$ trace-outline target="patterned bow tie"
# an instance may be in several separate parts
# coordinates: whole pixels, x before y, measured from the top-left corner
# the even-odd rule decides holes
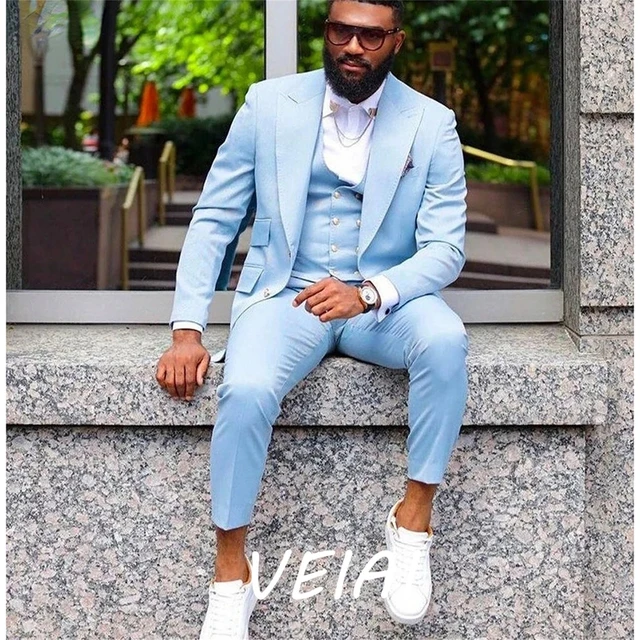
[[[336,102],[330,99],[330,109],[333,114],[338,113],[340,110],[348,108],[346,106]],[[370,118],[375,118],[377,114],[377,108],[371,108],[367,109],[367,113]]]

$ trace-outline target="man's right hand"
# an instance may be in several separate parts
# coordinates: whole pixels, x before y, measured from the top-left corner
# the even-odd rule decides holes
[[[182,329],[173,331],[173,344],[160,358],[156,372],[156,378],[160,386],[166,389],[172,397],[189,401],[193,399],[196,385],[201,387],[204,382],[204,378],[210,362],[210,355],[201,342],[201,334],[197,331],[186,329]]]

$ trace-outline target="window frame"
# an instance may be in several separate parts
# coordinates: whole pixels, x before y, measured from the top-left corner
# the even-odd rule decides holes
[[[545,289],[510,290],[464,290],[448,289],[443,292],[444,298],[465,323],[536,323],[563,322],[564,316],[563,264],[564,209],[564,120],[567,115],[564,108],[567,85],[564,81],[565,67],[563,63],[565,20],[562,0],[550,0],[550,25],[551,105],[551,146],[550,163],[552,180],[551,191],[551,288]],[[173,292],[36,290],[7,290],[7,323],[125,324],[168,324],[172,306]],[[298,0],[265,0],[265,78],[272,78],[297,72],[297,26]],[[209,324],[229,324],[234,292],[216,292],[209,314]]]

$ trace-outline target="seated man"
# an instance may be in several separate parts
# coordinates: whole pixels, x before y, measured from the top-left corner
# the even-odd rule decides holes
[[[408,482],[405,495],[393,505],[384,525],[387,544],[395,560],[385,581],[385,606],[394,620],[412,625],[424,618],[431,595],[429,552],[434,537],[430,525],[432,502],[458,436],[467,395],[467,336],[462,322],[444,301],[439,291],[456,280],[464,264],[465,184],[462,154],[453,111],[404,85],[389,72],[404,41],[401,0],[329,0],[329,18],[325,29],[324,70],[265,81],[252,86],[212,166],[192,220],[181,254],[172,316],[173,344],[158,361],[157,380],[173,397],[192,400],[196,385],[201,385],[210,359],[200,341],[225,249],[234,237],[255,194],[257,207],[250,248],[235,294],[223,381],[218,390],[219,406],[211,444],[212,519],[216,528],[217,558],[201,640],[248,637],[248,621],[257,600],[250,586],[251,568],[245,553],[245,537],[260,486],[272,430],[284,396],[332,351],[386,367],[409,370]]]

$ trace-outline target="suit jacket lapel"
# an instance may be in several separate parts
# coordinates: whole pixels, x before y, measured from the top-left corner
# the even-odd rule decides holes
[[[303,221],[309,185],[312,161],[319,133],[325,86],[325,74],[321,71],[309,75],[300,85],[290,92],[278,96],[276,131],[276,153],[277,183],[281,217],[288,244],[290,248],[297,244]]]
[[[372,142],[363,199],[362,222],[360,232],[360,256],[364,253],[374,237],[387,212],[400,180],[424,110],[418,107],[404,107],[400,93],[402,85],[395,77],[390,74],[380,100],[372,137]]]

